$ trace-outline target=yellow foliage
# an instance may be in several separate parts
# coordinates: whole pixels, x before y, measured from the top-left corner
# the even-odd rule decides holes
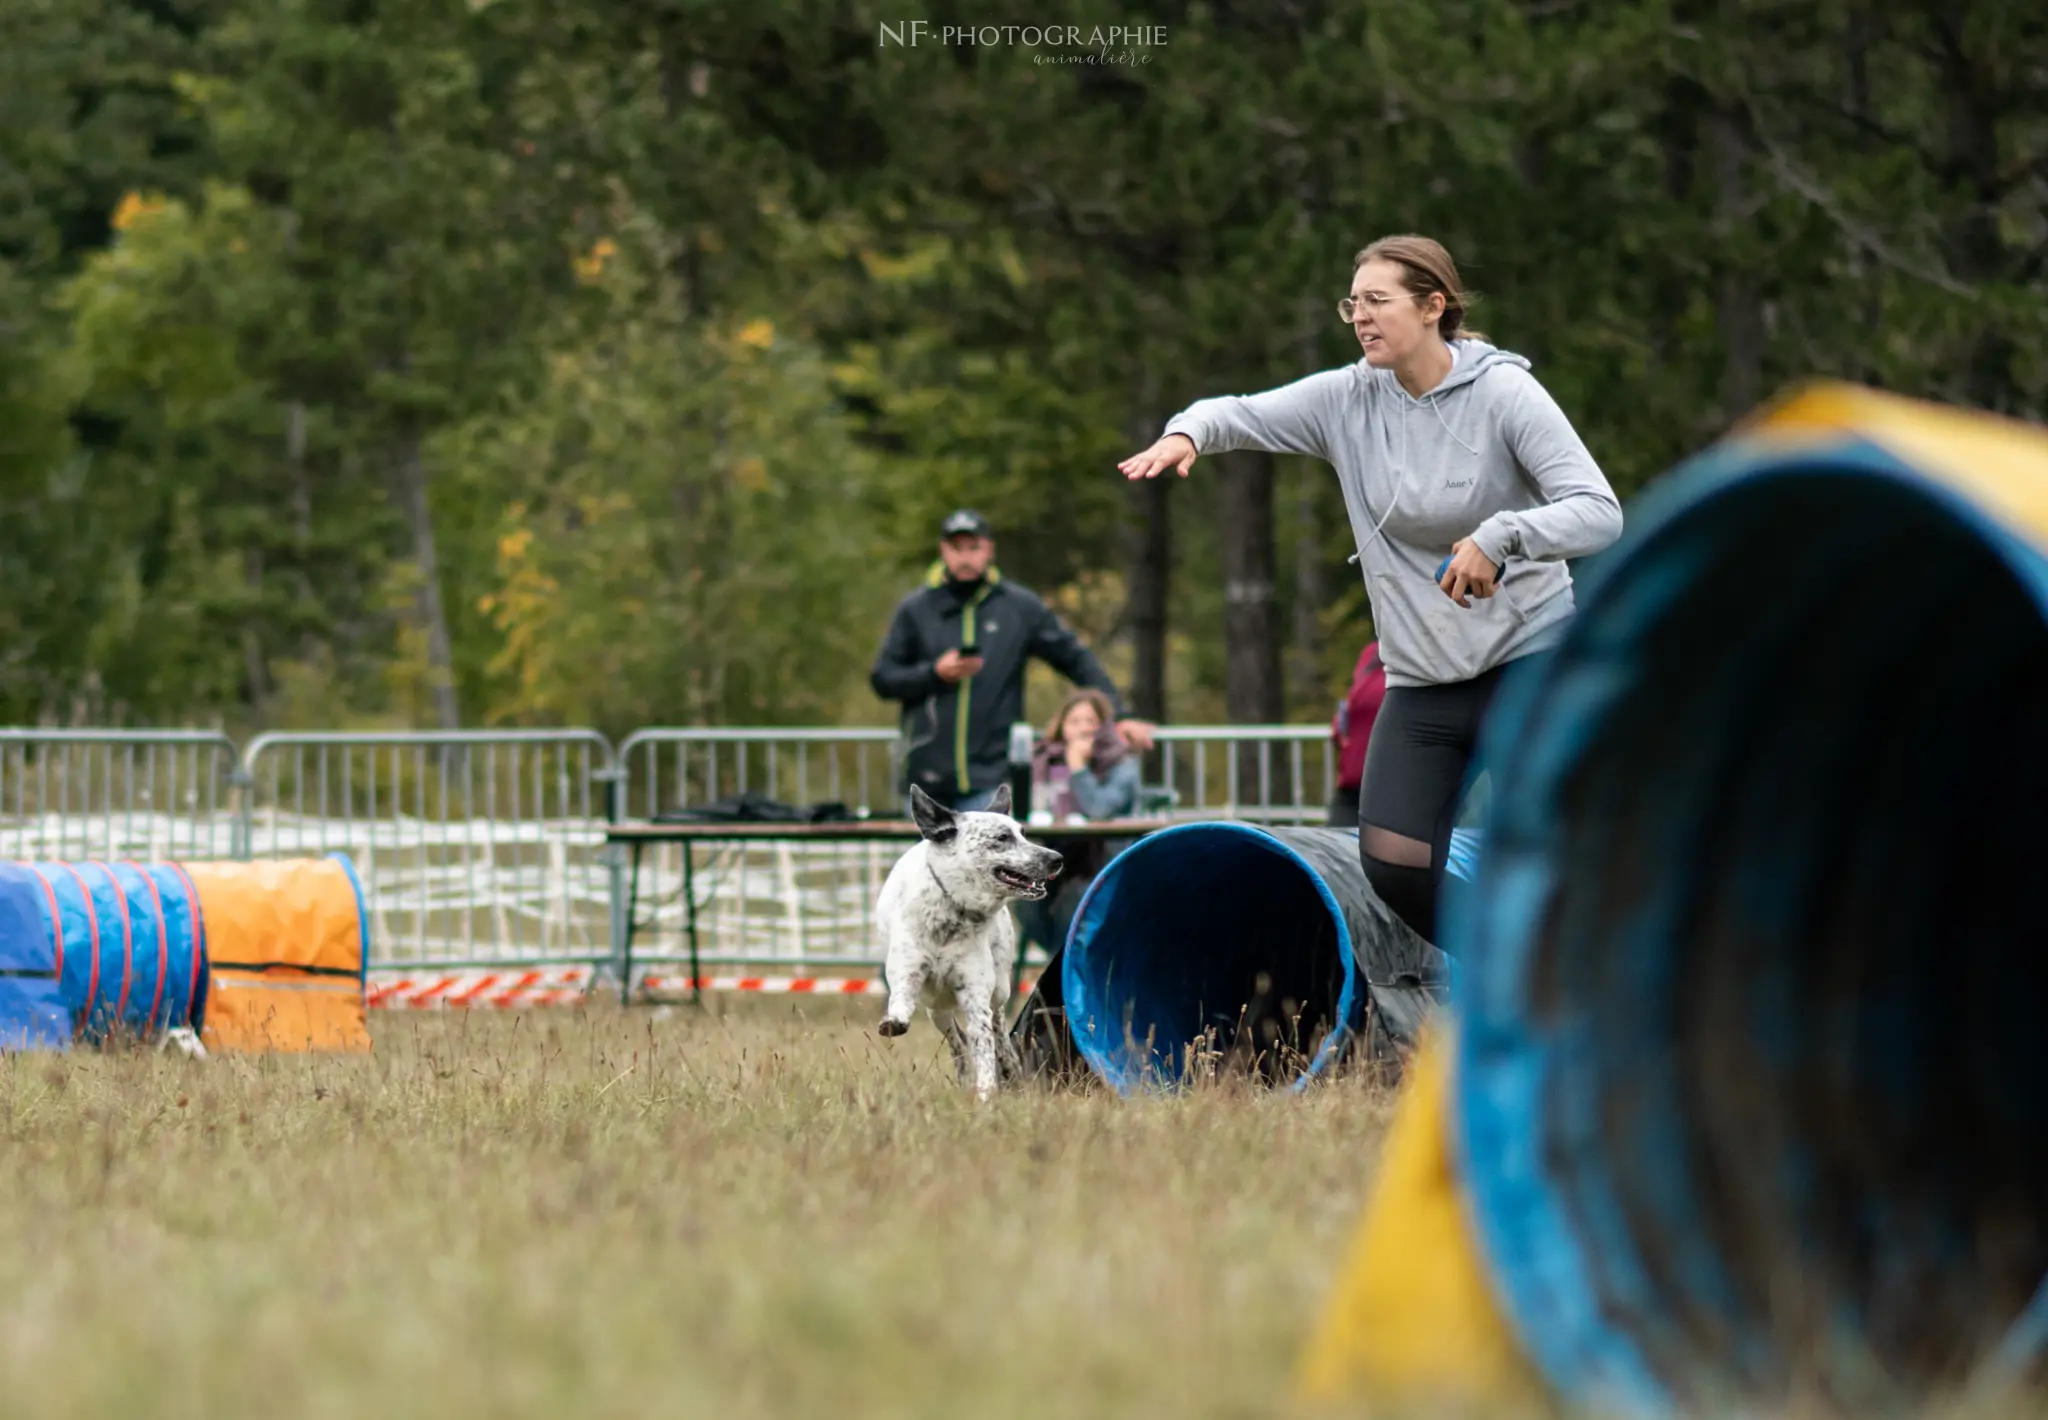
[[[113,215],[111,221],[114,229],[125,232],[146,222],[165,211],[169,201],[160,194],[144,194],[131,190],[124,195]]]
[[[734,466],[732,476],[734,484],[745,491],[754,492],[765,491],[769,486],[768,470],[765,461],[757,456],[740,459]]]
[[[616,245],[609,237],[598,239],[585,256],[574,259],[574,266],[578,279],[586,284],[596,281],[602,274],[607,260],[618,253]]]
[[[741,328],[736,336],[737,341],[743,346],[755,349],[767,349],[772,345],[775,337],[775,328],[772,322],[765,318],[756,318]]]
[[[873,345],[859,342],[849,350],[849,359],[828,366],[828,374],[841,391],[874,396],[886,393],[879,353]]]
[[[1120,620],[1128,598],[1125,580],[1121,573],[1098,569],[1081,572],[1075,580],[1052,590],[1045,598],[1049,606],[1068,621],[1083,638],[1099,648],[1108,643]]]
[[[919,242],[906,254],[900,257],[891,256],[869,248],[861,248],[859,257],[866,272],[873,280],[891,282],[910,282],[934,276],[952,256],[951,244],[944,238],[931,238]]]

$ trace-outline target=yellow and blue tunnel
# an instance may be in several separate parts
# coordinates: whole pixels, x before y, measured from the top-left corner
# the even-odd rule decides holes
[[[2048,788],[2048,437],[2029,427],[1839,386],[1790,398],[1669,477],[1630,508],[1628,534],[1581,582],[1579,611],[1561,644],[1507,683],[1483,733],[1493,804],[1472,885],[1446,899],[1445,945],[1458,965],[1451,1020],[1414,1069],[1347,1271],[1303,1366],[1308,1394],[1546,1395],[1614,1413],[1664,1415],[1813,1397],[1854,1414],[1882,1412],[1966,1385],[2041,1381],[2048,1344],[2048,935],[2036,892]]]

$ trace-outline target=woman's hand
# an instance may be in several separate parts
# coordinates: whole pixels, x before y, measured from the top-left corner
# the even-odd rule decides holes
[[[1149,448],[1120,462],[1118,468],[1131,480],[1155,477],[1169,468],[1175,468],[1185,478],[1197,456],[1195,445],[1186,435],[1176,433],[1166,435]]]
[[[1495,594],[1498,580],[1504,571],[1479,549],[1471,538],[1466,537],[1455,544],[1439,586],[1462,607],[1470,607],[1468,595],[1486,600]]]
[[[1092,743],[1079,739],[1065,742],[1063,746],[1065,761],[1071,772],[1079,773],[1088,767],[1092,754]]]

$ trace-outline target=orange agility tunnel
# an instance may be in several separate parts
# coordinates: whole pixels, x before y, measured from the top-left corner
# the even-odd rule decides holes
[[[350,859],[335,853],[320,859],[186,863],[205,924],[211,978],[202,1039],[208,1049],[236,1052],[371,1050],[365,1003],[368,926],[360,882]]]

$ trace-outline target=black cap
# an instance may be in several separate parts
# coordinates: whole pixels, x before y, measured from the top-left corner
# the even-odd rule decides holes
[[[960,509],[952,513],[941,523],[940,534],[941,539],[959,535],[973,535],[981,537],[992,537],[992,531],[988,522],[979,512],[968,509]]]

